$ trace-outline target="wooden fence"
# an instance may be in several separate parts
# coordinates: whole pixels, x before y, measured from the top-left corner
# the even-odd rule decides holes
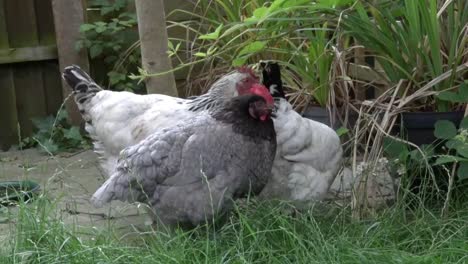
[[[33,128],[30,118],[41,117],[57,112],[62,100],[61,84],[57,59],[57,50],[55,44],[54,24],[50,0],[0,0],[0,147],[4,149],[13,143],[18,142],[19,136],[24,137],[30,135]]]
[[[58,60],[54,22],[51,0],[0,0],[0,149],[5,150],[13,144],[17,144],[20,139],[31,135],[33,131],[33,125],[30,118],[38,118],[55,114],[59,108],[63,100],[59,65]],[[176,8],[188,8],[188,0],[167,0],[165,4],[166,13]],[[184,20],[184,17],[177,17],[176,20]],[[176,78],[186,78],[178,74]]]
[[[54,21],[51,0],[0,0],[0,149],[7,149],[13,144],[17,144],[20,138],[30,136],[33,131],[31,119],[55,114],[59,108],[63,100]],[[368,68],[355,64],[350,64],[348,73],[354,77],[360,76],[364,80],[375,80],[379,79],[373,71]],[[166,14],[177,8],[191,9],[190,1],[184,0],[166,0],[165,4]],[[187,34],[179,28],[173,28],[167,32],[170,37],[182,37]],[[182,21],[188,19],[187,15],[180,13],[176,17],[171,16],[172,21]],[[176,79],[184,80],[187,72],[178,70],[175,74]],[[177,81],[180,86],[182,81]]]

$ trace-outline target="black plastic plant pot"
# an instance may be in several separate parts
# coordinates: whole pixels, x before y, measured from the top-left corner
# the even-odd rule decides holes
[[[455,112],[410,112],[402,113],[402,123],[406,136],[405,134],[407,140],[419,146],[425,144],[429,144],[433,143],[436,139],[434,135],[434,131],[435,123],[439,120],[447,120],[453,122],[458,128],[460,123],[463,118],[464,114],[462,111],[457,111]]]
[[[327,109],[323,107],[313,106],[308,106],[304,112],[302,113],[302,117],[316,121],[324,124],[331,127],[336,130],[337,129],[339,128],[344,125],[339,121],[337,120],[332,127],[329,115]],[[349,114],[348,119],[348,127],[354,127],[359,116],[355,113],[353,112]]]
[[[30,181],[7,181],[5,182],[0,182],[0,204],[5,205],[9,205],[19,201],[23,201],[24,202],[32,199],[35,194],[39,192],[40,188],[40,185],[34,182]]]

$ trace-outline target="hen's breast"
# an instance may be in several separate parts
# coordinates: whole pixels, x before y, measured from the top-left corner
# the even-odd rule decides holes
[[[283,99],[278,106],[277,117],[274,122],[277,138],[278,148],[272,171],[272,181],[268,183],[266,190],[268,197],[273,197],[297,201],[308,201],[322,198],[327,191],[338,171],[341,165],[342,152],[341,145],[339,138],[333,129],[323,124],[303,117],[292,109],[291,105]]]

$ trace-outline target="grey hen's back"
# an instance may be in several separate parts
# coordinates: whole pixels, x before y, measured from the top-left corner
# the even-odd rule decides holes
[[[187,122],[164,130],[150,136],[135,146],[129,147],[122,152],[122,158],[115,172],[93,196],[93,203],[98,206],[111,200],[136,201],[149,204],[158,220],[170,225],[178,223],[196,225],[203,223],[214,216],[228,211],[232,204],[232,200],[250,194],[257,194],[263,189],[270,175],[276,149],[276,139],[272,121],[268,120],[261,122],[248,116],[248,110],[244,112],[229,111],[225,109],[212,114],[202,114]]]

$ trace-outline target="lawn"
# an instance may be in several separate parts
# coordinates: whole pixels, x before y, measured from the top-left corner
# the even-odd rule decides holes
[[[353,220],[349,209],[328,205],[321,205],[309,211],[292,215],[285,210],[285,205],[273,205],[263,204],[253,201],[246,206],[240,206],[227,221],[226,225],[207,225],[191,231],[176,230],[170,231],[153,230],[141,232],[136,230],[125,233],[116,230],[112,224],[105,227],[86,227],[64,223],[61,214],[57,212],[54,200],[42,195],[31,205],[20,204],[18,208],[16,224],[11,225],[12,234],[1,250],[1,263],[187,263],[385,263],[465,263],[468,256],[468,209],[461,209],[442,219],[438,210],[419,208],[410,210],[398,205],[385,210],[368,220]],[[459,208],[467,207],[460,204]]]

